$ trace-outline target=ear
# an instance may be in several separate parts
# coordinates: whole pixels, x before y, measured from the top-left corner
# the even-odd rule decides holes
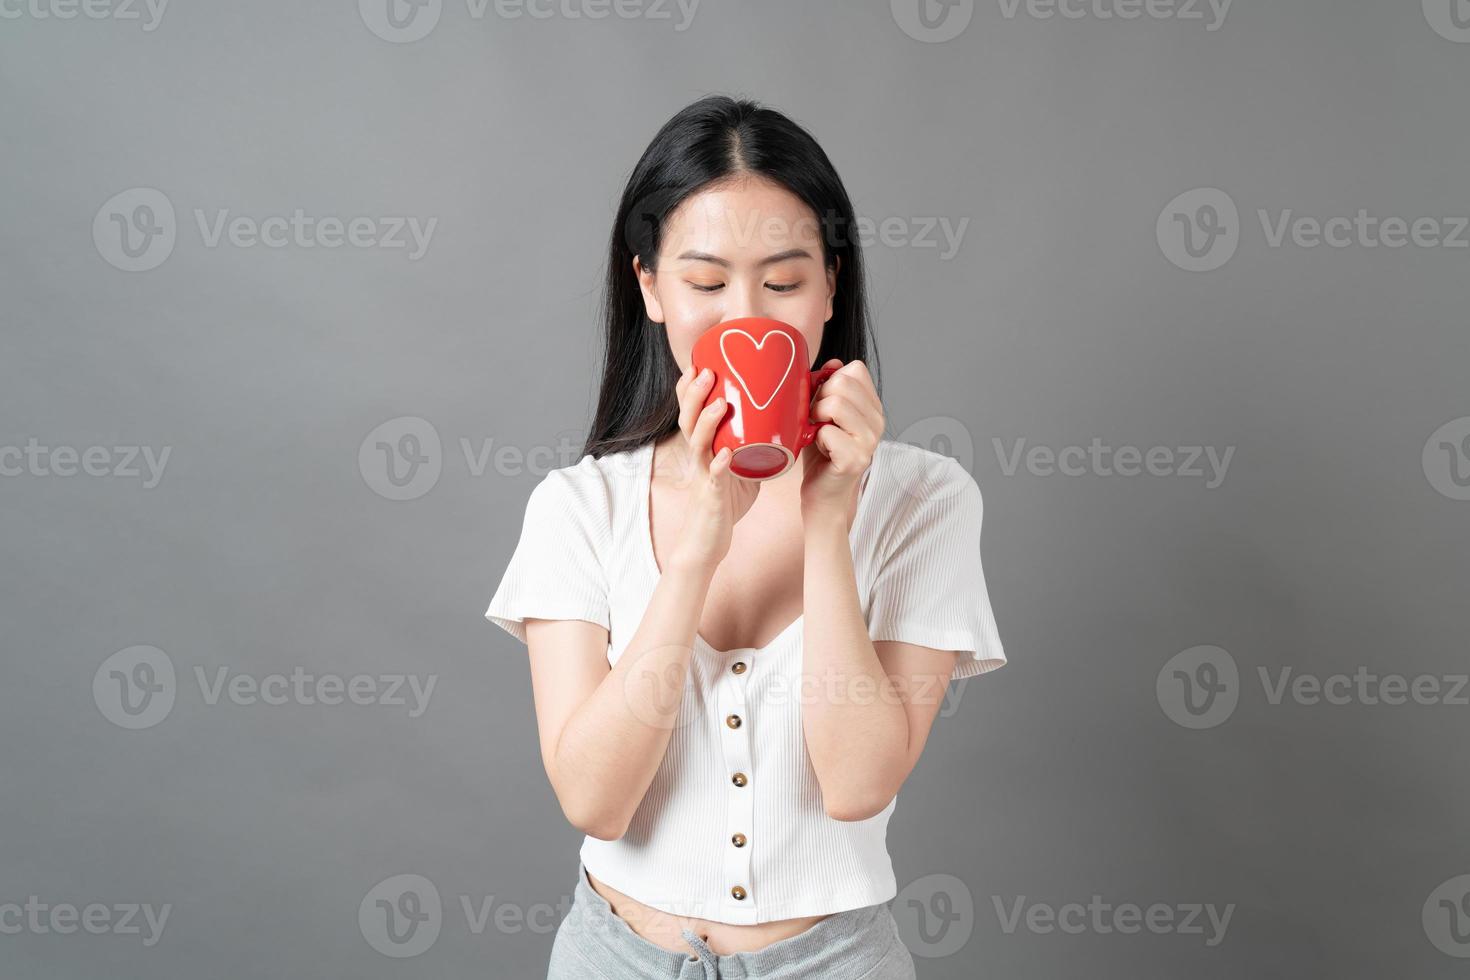
[[[837,276],[840,271],[841,256],[834,256],[834,266],[826,271],[827,293],[827,302],[824,322],[829,321],[833,315],[833,301],[835,294]]]
[[[661,305],[655,289],[656,281],[654,272],[644,269],[638,256],[634,256],[632,263],[634,273],[638,280],[641,293],[643,297],[646,313],[650,321],[662,324],[664,320]]]

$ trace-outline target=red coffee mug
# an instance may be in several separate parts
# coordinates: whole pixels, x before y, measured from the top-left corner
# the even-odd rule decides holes
[[[730,471],[736,476],[756,482],[782,476],[796,461],[796,455],[814,440],[819,427],[834,423],[810,419],[813,391],[839,368],[835,366],[811,371],[809,353],[802,332],[790,325],[774,319],[750,317],[727,321],[710,328],[696,340],[690,357],[696,374],[706,366],[714,373],[714,383],[704,403],[723,395],[728,409],[715,430],[712,449],[716,454],[723,448],[731,449]]]

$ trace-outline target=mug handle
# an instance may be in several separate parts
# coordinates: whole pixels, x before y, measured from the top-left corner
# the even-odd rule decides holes
[[[814,441],[818,430],[821,426],[836,424],[829,420],[816,421],[809,418],[806,426],[804,426],[797,447],[798,451],[804,449]],[[828,366],[810,372],[810,389],[814,397],[817,388],[844,365]]]

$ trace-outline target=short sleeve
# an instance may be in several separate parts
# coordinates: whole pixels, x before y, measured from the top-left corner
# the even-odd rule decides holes
[[[1006,663],[984,576],[980,551],[983,504],[980,489],[972,476],[952,458],[944,457],[944,462],[933,470],[934,475],[897,492],[910,504],[873,580],[868,626],[871,640],[894,640],[960,653],[951,679],[956,680],[993,670]]]
[[[603,557],[609,539],[606,488],[579,465],[550,471],[533,489],[526,506],[519,540],[484,616],[525,643],[525,618],[580,619],[609,627],[608,585]]]

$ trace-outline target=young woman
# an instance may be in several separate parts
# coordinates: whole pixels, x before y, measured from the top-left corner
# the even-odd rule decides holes
[[[549,472],[530,494],[519,542],[485,616],[528,645],[543,763],[566,818],[585,834],[572,907],[557,931],[549,978],[912,978],[915,967],[886,904],[898,891],[884,837],[897,792],[920,755],[948,683],[1005,663],[980,562],[982,496],[972,477],[950,457],[889,439],[870,356],[864,278],[853,209],[830,160],[809,134],[779,112],[745,101],[710,96],[681,110],[655,135],[626,184],[614,227],[605,296],[605,367],[597,413],[581,461]],[[829,422],[786,474],[758,483],[734,477],[711,441],[726,406],[690,368],[691,345],[709,327],[745,315],[775,318],[800,330],[818,365],[841,364],[813,397],[812,419]]]

